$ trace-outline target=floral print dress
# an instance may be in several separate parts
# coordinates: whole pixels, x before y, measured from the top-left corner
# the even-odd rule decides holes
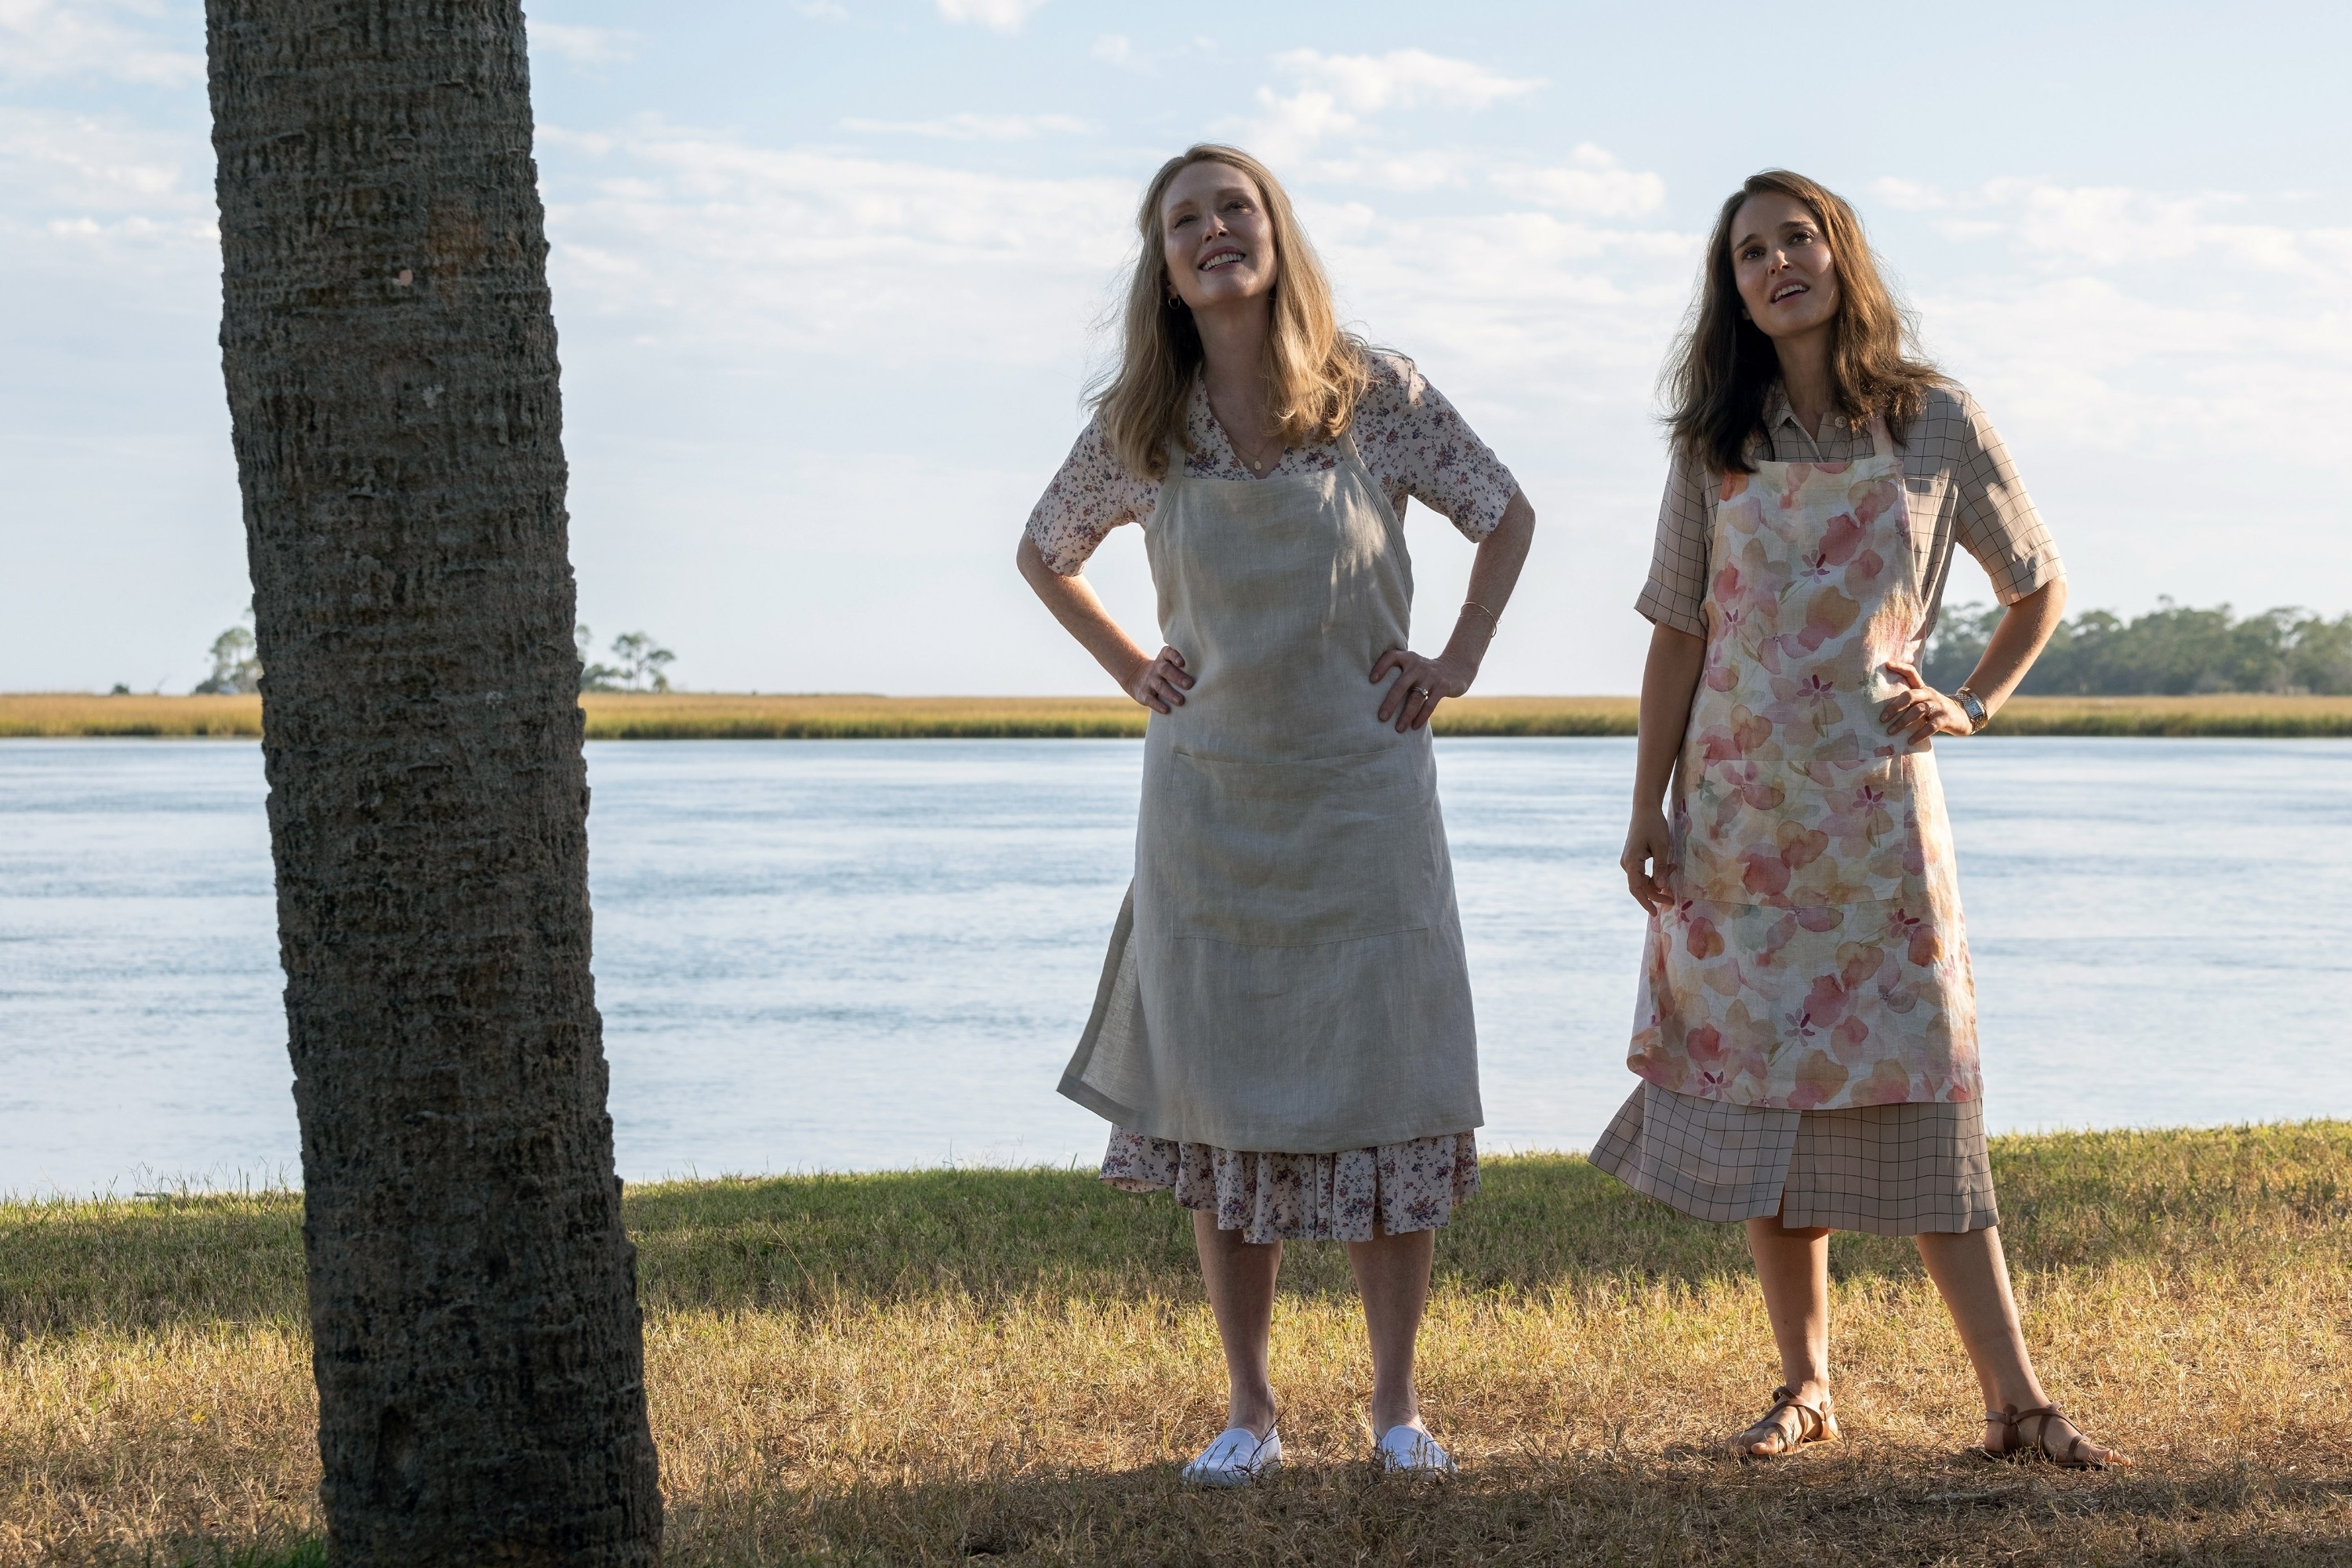
[[[1101,1168],[1102,1179],[1129,1192],[1170,1191],[1187,1208],[1214,1213],[1219,1228],[1239,1230],[1251,1244],[1285,1239],[1370,1240],[1377,1226],[1391,1234],[1441,1227],[1479,1185],[1475,1137],[1471,1130],[1370,1148],[1320,1153],[1238,1150],[1159,1139],[1114,1126]],[[1508,470],[1406,358],[1380,353],[1371,359],[1371,382],[1349,430],[1363,463],[1401,518],[1410,497],[1446,517],[1466,539],[1481,541],[1497,526],[1518,485]],[[1026,531],[1048,566],[1065,575],[1076,574],[1115,527],[1149,519],[1159,503],[1160,485],[1120,467],[1098,422],[1090,422],[1033,511]],[[1255,481],[1211,411],[1204,386],[1196,382],[1186,413],[1184,472],[1193,478]],[[1287,448],[1265,478],[1330,471],[1341,459],[1337,443]]]
[[[1349,432],[1360,458],[1401,520],[1410,497],[1445,517],[1474,543],[1495,530],[1517,487],[1515,478],[1411,361],[1390,353],[1370,355],[1370,383],[1355,413]],[[1026,531],[1048,566],[1063,575],[1075,574],[1116,527],[1148,521],[1160,500],[1160,482],[1130,474],[1119,463],[1098,420],[1089,421],[1030,515]],[[1243,462],[1211,411],[1204,384],[1196,379],[1185,416],[1185,472],[1191,478],[1239,480],[1332,471],[1340,460],[1337,442],[1287,447],[1265,476],[1255,475]]]

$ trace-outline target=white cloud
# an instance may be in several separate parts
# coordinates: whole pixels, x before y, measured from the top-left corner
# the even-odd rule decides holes
[[[1625,170],[1612,154],[1589,142],[1577,146],[1566,165],[1548,167],[1512,167],[1496,170],[1489,178],[1496,189],[1518,199],[1595,216],[1628,216],[1654,211],[1664,204],[1664,184],[1657,174]]]
[[[1287,95],[1265,87],[1256,93],[1262,115],[1250,132],[1255,144],[1271,158],[1295,157],[1334,137],[1361,137],[1370,131],[1370,119],[1391,110],[1432,107],[1475,111],[1542,87],[1540,79],[1507,78],[1472,62],[1411,48],[1379,56],[1339,56],[1306,49],[1276,56],[1274,65],[1297,84]]]
[[[627,30],[529,20],[527,26],[528,42],[578,66],[625,64],[633,60],[641,40],[639,34]]]
[[[860,119],[844,120],[843,128],[856,132],[909,135],[944,140],[1006,142],[1026,140],[1041,135],[1085,134],[1089,129],[1085,121],[1065,115],[988,115],[960,113],[935,120],[917,121],[892,121]]]
[[[1125,68],[1132,66],[1136,59],[1136,52],[1131,40],[1124,35],[1106,34],[1097,37],[1090,49],[1092,58],[1114,66]]]
[[[649,122],[594,139],[542,127],[541,141],[604,162],[585,196],[551,195],[549,214],[560,300],[662,341],[720,354],[793,350],[911,364],[945,358],[1034,363],[1077,355],[1122,256],[1131,247],[1131,183],[1090,177],[1022,178],[827,151],[763,148],[714,134]]]
[[[144,85],[179,87],[202,83],[205,77],[200,18],[180,17],[181,26],[170,27],[156,5],[128,0],[0,0],[0,79],[17,82],[63,76],[94,75]]]
[[[915,367],[946,362],[1072,366],[1109,346],[1095,335],[1131,253],[1132,179],[1021,178],[831,150],[763,148],[711,133],[648,122],[596,138],[542,128],[542,142],[596,161],[551,186],[550,221],[560,310],[598,317],[615,331],[688,355],[772,363],[780,354],[852,357],[863,364]],[[1442,359],[1475,383],[1515,388],[1531,411],[1560,399],[1646,408],[1651,377],[1685,300],[1698,237],[1646,226],[1643,214],[1513,210],[1431,217],[1360,200],[1336,204],[1307,197],[1303,216],[1341,285],[1344,310],[1381,341]]]
[[[208,232],[213,216],[210,151],[200,132],[159,130],[130,125],[120,120],[48,110],[0,107],[0,210],[17,225],[36,226],[52,232],[99,232],[124,226],[201,235]]]
[[[937,8],[942,18],[951,23],[978,25],[998,32],[1009,34],[1017,32],[1030,16],[1042,8],[1046,0],[936,0]]]
[[[1895,211],[1919,215],[1928,251],[1913,255],[1911,270],[1941,279],[1922,292],[1933,335],[2010,409],[2065,433],[2069,443],[2112,452],[2194,446],[2289,457],[2340,444],[2335,411],[2352,400],[2352,321],[2342,303],[2352,292],[2352,228],[2256,221],[2260,200],[2242,192],[2173,193],[2002,178],[1963,192],[1882,181],[1872,194]]]
[[[2352,226],[2308,227],[2251,221],[2246,216],[2255,198],[2240,192],[2157,193],[2116,186],[2068,186],[2028,179],[1994,179],[1972,190],[1954,193],[1908,182],[1883,180],[1872,186],[1874,196],[1901,210],[1935,214],[1937,231],[1958,241],[2003,240],[2019,252],[2056,266],[2086,265],[2107,269],[2171,262],[2202,255],[2231,270],[2199,279],[2200,288],[2230,284],[2231,271],[2288,275],[2326,289],[2352,287]]]
[[[1414,48],[1391,51],[1380,57],[1324,55],[1307,48],[1276,56],[1276,66],[1313,89],[1321,90],[1356,112],[1374,112],[1392,107],[1438,106],[1475,110],[1540,88],[1540,79],[1510,79],[1474,63]]]
[[[1893,177],[1885,177],[1874,182],[1871,188],[1874,197],[1882,204],[1904,211],[1935,211],[1945,204],[1944,195],[1934,186],[1918,182]]]
[[[1556,395],[1587,396],[1603,387],[1640,405],[1685,300],[1700,237],[1664,230],[1604,226],[1529,211],[1431,218],[1384,213],[1365,203],[1308,206],[1305,219],[1339,281],[1349,314],[1362,318],[1375,337],[1412,352],[1444,351],[1451,362],[1473,367],[1489,384],[1511,386],[1536,404]]]

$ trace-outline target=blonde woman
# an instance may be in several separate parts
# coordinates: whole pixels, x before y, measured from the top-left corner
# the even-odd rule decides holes
[[[1134,883],[1116,922],[1093,1014],[1059,1088],[1114,1123],[1101,1175],[1129,1191],[1166,1189],[1192,1212],[1197,1249],[1229,1373],[1227,1426],[1184,1470],[1196,1484],[1243,1485],[1282,1461],[1267,1344],[1283,1240],[1345,1240],[1364,1303],[1373,1364],[1370,1425],[1378,1461],[1408,1473],[1444,1473],[1453,1464],[1423,1422],[1412,1371],[1438,1228],[1478,1184],[1474,1130],[1481,1121],[1472,1010],[1427,724],[1439,703],[1469,689],[1518,574],[1535,520],[1510,474],[1406,360],[1373,351],[1337,325],[1329,285],[1278,181],[1256,160],[1229,146],[1197,145],[1162,166],[1145,193],[1118,369],[1096,399],[1095,415],[1031,516],[1018,552],[1019,570],[1062,625],[1137,701],[1150,708]],[[1466,602],[1435,658],[1408,646],[1412,581],[1400,520],[1409,495],[1444,515],[1478,546]],[[1143,524],[1165,646],[1150,654],[1108,616],[1080,569],[1113,527]]]
[[[1744,1222],[1782,1365],[1769,1410],[1730,1445],[1743,1458],[1778,1455],[1837,1436],[1829,1358],[1828,1236],[1834,1227],[1913,1237],[1972,1360],[1985,1402],[1984,1450],[2086,1467],[2129,1461],[2091,1441],[2050,1402],[2032,1368],[2005,1268],[1983,1133],[1972,983],[1933,739],[1976,733],[2024,677],[2062,615],[2066,591],[2060,558],[1993,427],[1969,395],[1910,351],[1907,317],[1884,285],[1853,209],[1811,179],[1775,170],[1751,178],[1724,204],[1710,240],[1694,325],[1672,366],[1674,456],[1643,613],[1654,624],[1643,689],[1633,806],[1622,867],[1650,922],[1629,1065],[1643,1080],[1593,1151],[1594,1164],[1702,1219]],[[2008,612],[1968,682],[1950,694],[1928,688],[1916,668],[1957,544],[1984,566]]]

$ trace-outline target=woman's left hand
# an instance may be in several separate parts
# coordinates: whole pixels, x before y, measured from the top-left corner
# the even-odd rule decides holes
[[[1889,734],[1901,735],[1913,746],[1927,742],[1934,734],[1969,735],[1973,731],[1967,713],[1957,700],[1928,686],[1912,663],[1891,659],[1885,668],[1906,689],[1881,708],[1880,716]]]
[[[1377,712],[1381,722],[1392,721],[1398,732],[1425,727],[1442,699],[1464,695],[1470,686],[1475,671],[1447,657],[1430,658],[1402,648],[1392,648],[1382,655],[1371,669],[1370,679],[1376,685],[1392,672],[1402,676],[1384,694]]]

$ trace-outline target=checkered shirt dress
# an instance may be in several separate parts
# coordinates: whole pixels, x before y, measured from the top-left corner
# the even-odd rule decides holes
[[[1963,1232],[1997,1226],[1998,1215],[1986,1151],[1981,1100],[1907,1103],[1810,1111],[1743,1105],[1680,1093],[1643,1080],[1623,1103],[1591,1154],[1591,1163],[1642,1192],[1697,1218],[1725,1222],[1778,1215],[1791,1228],[1822,1226],[1895,1236]],[[1990,422],[1965,391],[1955,385],[1931,393],[1924,415],[1902,433],[1906,489],[1914,524],[1930,523],[1938,575],[1931,604],[1939,603],[1954,548],[1966,549],[1985,571],[2001,605],[2010,605],[2065,575],[2058,552]],[[1715,477],[1691,471],[1676,459],[1662,502],[1652,567],[1636,607],[1649,620],[1703,638]],[[1872,433],[1828,416],[1818,441],[1807,436],[1777,386],[1765,405],[1766,437],[1753,455],[1772,461],[1850,461],[1870,456]]]

